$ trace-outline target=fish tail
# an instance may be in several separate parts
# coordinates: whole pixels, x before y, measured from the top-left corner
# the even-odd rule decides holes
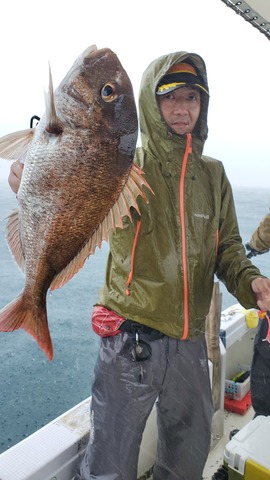
[[[21,294],[0,311],[0,332],[8,332],[16,330],[20,328],[24,329],[27,332],[34,337],[40,347],[45,353],[50,361],[53,357],[53,348],[48,325],[46,307],[40,307],[37,314],[31,309],[25,300],[23,293]]]

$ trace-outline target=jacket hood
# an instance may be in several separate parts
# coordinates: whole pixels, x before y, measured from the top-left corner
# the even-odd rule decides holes
[[[161,141],[166,151],[166,142],[171,143],[173,138],[178,144],[181,137],[186,137],[172,133],[163,119],[161,115],[156,96],[156,89],[160,79],[164,76],[172,65],[183,61],[187,61],[194,65],[202,77],[206,85],[208,85],[206,67],[203,59],[198,54],[185,52],[177,52],[162,56],[151,63],[144,73],[141,83],[139,97],[139,111],[142,145],[146,150],[150,149],[153,154],[157,149],[160,153],[160,148],[156,148],[155,145],[160,145]],[[202,149],[208,133],[207,120],[209,97],[207,94],[201,93],[201,110],[200,115],[193,133],[193,139],[197,139]]]

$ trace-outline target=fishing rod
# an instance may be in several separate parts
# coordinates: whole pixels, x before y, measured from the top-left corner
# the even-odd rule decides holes
[[[270,249],[269,248],[262,251],[255,250],[255,249],[251,247],[249,243],[246,243],[245,246],[246,250],[250,253],[247,254],[247,258],[249,258],[249,259],[258,255],[262,255],[263,254],[269,252]]]

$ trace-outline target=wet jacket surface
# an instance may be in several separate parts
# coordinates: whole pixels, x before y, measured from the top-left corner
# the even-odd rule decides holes
[[[267,214],[261,221],[258,227],[253,233],[250,242],[250,246],[257,251],[262,252],[270,248],[270,214]]]
[[[110,250],[105,281],[97,303],[125,317],[159,330],[174,338],[191,338],[204,331],[204,320],[209,310],[215,274],[245,308],[255,307],[256,303],[250,285],[252,280],[261,275],[257,268],[248,260],[239,233],[231,187],[221,162],[202,155],[207,132],[208,95],[201,94],[201,113],[193,134],[181,136],[170,132],[160,113],[155,94],[157,83],[173,63],[181,61],[192,61],[207,83],[205,64],[199,55],[178,52],[154,61],[146,71],[142,81],[140,93],[140,121],[142,145],[136,152],[136,161],[144,170],[146,179],[154,191],[154,195],[148,194],[149,203],[139,200],[140,216],[136,211],[132,212],[133,223],[126,217],[123,230],[117,229],[110,237]]]

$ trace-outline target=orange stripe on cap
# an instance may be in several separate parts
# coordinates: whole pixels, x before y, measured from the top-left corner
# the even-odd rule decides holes
[[[181,63],[177,63],[171,66],[169,70],[167,71],[166,76],[167,74],[178,73],[187,73],[192,74],[196,76],[198,76],[196,71],[194,67],[190,64],[182,62]]]

